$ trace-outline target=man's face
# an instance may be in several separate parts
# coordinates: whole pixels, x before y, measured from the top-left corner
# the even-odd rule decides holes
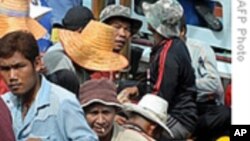
[[[117,31],[115,37],[115,41],[116,47],[114,49],[115,52],[120,52],[123,48],[129,41],[131,36],[131,26],[130,22],[124,19],[116,18],[112,18],[114,19],[109,20],[108,24],[112,26],[117,29]]]
[[[148,29],[152,34],[152,36],[154,40],[153,41],[153,45],[155,46],[159,43],[160,39],[159,41],[159,36],[152,26],[149,24],[148,25]]]
[[[99,137],[104,137],[108,135],[112,130],[113,126],[114,118],[116,114],[116,112],[115,108],[110,106],[106,106],[101,104],[95,103],[97,104],[93,104],[88,107],[87,106],[86,113],[86,117],[87,121],[90,126],[96,133]]]
[[[11,92],[16,95],[21,96],[26,94],[30,92],[36,88],[38,80],[37,79],[37,70],[39,70],[40,69],[38,65],[35,63],[33,64],[20,53],[18,52],[17,51],[14,55],[8,58],[0,58],[0,73],[8,86]]]

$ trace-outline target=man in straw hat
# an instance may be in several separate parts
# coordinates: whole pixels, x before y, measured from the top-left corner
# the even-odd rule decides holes
[[[46,78],[38,72],[41,66],[41,57],[40,57],[37,43],[34,37],[30,32],[24,31],[17,31],[6,34],[2,39],[3,44],[0,48],[0,72],[9,88],[10,92],[8,92],[2,96],[3,99],[9,108],[13,119],[13,128],[17,140],[26,140],[29,138],[37,138],[41,140],[53,140],[64,141],[73,140],[84,141],[82,140],[91,141],[97,141],[97,137],[90,128],[84,118],[84,113],[74,94],[46,80]]]
[[[150,136],[156,139],[159,139],[162,134],[164,133],[171,137],[173,137],[173,135],[169,128],[166,126],[167,118],[168,102],[166,101],[162,98],[158,96],[151,94],[146,94],[146,95],[142,97],[138,104],[126,103],[124,105],[124,110],[128,115],[129,118],[127,123],[125,127],[131,128],[140,132],[143,132],[149,136]]]
[[[115,32],[114,28],[103,23],[91,20],[81,33],[78,33],[67,30],[60,30],[60,40],[63,46],[64,50],[67,55],[67,61],[59,63],[67,63],[68,68],[75,72],[79,78],[80,84],[87,80],[91,78],[91,73],[98,71],[107,72],[111,72],[111,73],[104,77],[112,76],[112,72],[119,70],[120,70],[128,65],[127,59],[123,56],[119,54],[113,52],[113,48],[115,45],[114,40]],[[66,68],[63,64],[54,63],[55,66],[59,68]],[[47,59],[47,61],[52,61],[50,60]]]
[[[152,92],[162,97],[169,102],[169,107],[168,111],[169,117],[167,123],[168,126],[171,130],[174,136],[174,139],[185,139],[189,137],[193,131],[195,127],[197,119],[197,112],[195,100],[196,93],[195,88],[195,79],[194,72],[192,68],[191,61],[189,53],[185,44],[179,37],[180,33],[179,26],[180,20],[183,14],[183,10],[180,4],[175,0],[159,0],[153,4],[143,3],[143,10],[148,22],[148,29],[152,32],[154,39],[154,46],[151,53],[150,60],[150,81],[152,85]],[[146,83],[140,83],[137,87],[126,88],[119,96],[119,100],[123,102],[128,100],[129,96],[137,94],[144,95],[147,85]]]
[[[114,120],[116,113],[122,109],[122,106],[116,98],[116,87],[114,83],[110,80],[103,78],[102,79],[98,79],[86,81],[80,88],[79,97],[80,102],[83,108],[86,112],[86,118],[88,122],[91,127],[96,133],[98,136],[100,141],[152,141],[154,140],[145,134],[146,133],[135,131],[130,129],[126,129],[114,122]]]
[[[62,41],[59,41],[51,47],[49,49],[45,54],[44,56],[44,60],[47,70],[47,74],[51,74],[54,73],[59,70],[64,69],[65,69],[69,70],[75,73],[79,79],[80,82],[82,83],[86,76],[86,72],[85,71],[81,71],[81,67],[78,66],[65,51],[65,50],[62,45]],[[85,27],[91,19],[95,19],[92,12],[89,8],[81,6],[76,6],[69,9],[62,21],[64,29],[69,30],[80,33]]]
[[[142,25],[142,23],[140,20],[132,18],[130,8],[122,5],[117,5],[111,4],[113,5],[109,5],[102,10],[100,16],[100,21],[110,25],[114,27],[117,30],[115,38],[115,42],[116,46],[114,47],[114,51],[119,53],[129,42],[129,41],[134,34],[138,32],[138,31]]]

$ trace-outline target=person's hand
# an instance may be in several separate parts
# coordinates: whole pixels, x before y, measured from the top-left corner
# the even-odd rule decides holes
[[[116,120],[114,121],[120,125],[123,125],[127,123],[127,119],[125,117],[118,115],[116,115],[114,120]]]
[[[131,102],[131,98],[134,97],[138,96],[139,92],[138,88],[135,86],[133,87],[129,87],[124,89],[118,94],[117,98],[120,103],[122,103]]]

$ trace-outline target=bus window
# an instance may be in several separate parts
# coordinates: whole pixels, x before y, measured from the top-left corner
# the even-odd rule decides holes
[[[115,0],[105,0],[105,6],[112,5],[110,4],[115,4]]]

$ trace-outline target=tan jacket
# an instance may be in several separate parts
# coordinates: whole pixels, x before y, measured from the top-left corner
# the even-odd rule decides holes
[[[136,131],[131,129],[127,129],[115,123],[114,126],[113,135],[111,141],[156,141],[156,140],[152,138],[145,134],[146,133]]]

